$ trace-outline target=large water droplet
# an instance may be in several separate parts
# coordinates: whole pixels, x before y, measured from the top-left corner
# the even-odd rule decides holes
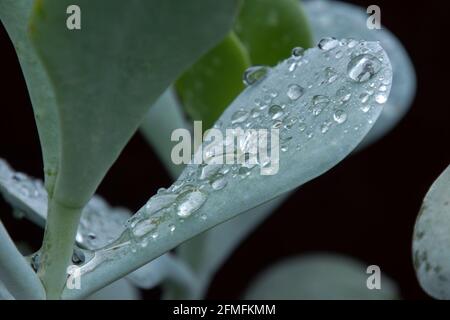
[[[288,98],[292,100],[296,100],[300,98],[303,94],[304,92],[304,88],[296,84],[292,84],[288,86],[287,94]]]
[[[359,82],[364,82],[370,79],[380,70],[381,66],[381,62],[377,58],[372,55],[368,54],[362,54],[353,58],[349,63],[347,69],[347,73],[350,78],[354,81]]]
[[[163,209],[168,207],[173,204],[177,196],[177,195],[169,193],[165,194],[158,194],[154,196],[149,200],[145,206],[145,212],[147,215],[151,215]]]
[[[328,38],[324,38],[319,42],[318,46],[321,50],[328,51],[334,48],[339,45],[339,41],[336,39],[332,37],[326,37]]]
[[[248,86],[252,85],[265,77],[268,72],[269,67],[263,66],[252,66],[245,70],[244,74],[243,75],[243,81],[246,86]]]
[[[141,237],[155,230],[156,228],[156,226],[151,219],[147,219],[137,222],[136,224],[133,228],[132,231],[135,237]]]
[[[204,204],[207,199],[206,194],[198,190],[189,190],[180,194],[177,200],[178,204],[177,209],[177,215],[180,217],[185,218],[190,216],[200,208]]]

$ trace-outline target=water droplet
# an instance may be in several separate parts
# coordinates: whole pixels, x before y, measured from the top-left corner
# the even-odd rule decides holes
[[[324,122],[321,126],[321,128],[320,129],[322,134],[324,134],[328,132],[330,128],[331,123],[329,122]]]
[[[248,119],[249,115],[249,112],[244,110],[238,110],[233,114],[231,118],[231,122],[232,124],[236,124],[241,123]]]
[[[240,175],[243,179],[244,178],[250,175],[251,171],[251,168],[246,167],[242,166],[241,166],[238,171],[239,177]]]
[[[367,103],[370,97],[370,96],[371,95],[366,92],[362,93],[361,93],[359,97],[360,101],[365,104],[366,103]]]
[[[202,169],[200,174],[199,179],[202,180],[208,179],[215,175],[222,167],[222,165],[220,164],[208,164],[210,165],[205,165]]]
[[[386,94],[384,93],[380,93],[375,96],[375,101],[379,104],[384,104],[387,100],[388,98]]]
[[[353,39],[349,39],[348,44],[347,43],[348,48],[352,48],[356,46],[358,43],[357,41]]]
[[[335,58],[337,59],[341,59],[343,55],[343,52],[340,50],[338,50],[335,54]]]
[[[292,50],[292,56],[298,58],[302,56],[303,56],[305,50],[301,47],[294,47]]]
[[[336,91],[336,97],[338,101],[342,104],[343,104],[350,100],[352,94],[351,93],[350,89],[347,87],[342,87]]]
[[[269,115],[273,121],[274,120],[281,118],[283,115],[283,110],[281,106],[277,105],[272,105],[269,109],[268,111]]]
[[[344,123],[347,119],[347,114],[342,110],[336,110],[333,115],[333,119],[339,124],[340,124]]]
[[[281,120],[278,120],[274,121],[274,122],[272,126],[272,128],[276,129],[280,129],[283,125],[283,122]]]
[[[144,220],[138,221],[132,229],[133,234],[137,237],[141,237],[149,233],[155,229],[156,228],[156,224],[150,219],[146,219]]]
[[[339,45],[339,41],[336,39],[332,37],[326,37],[328,38],[324,38],[319,42],[318,46],[321,50],[328,51],[334,48]]]
[[[312,111],[313,115],[318,116],[327,105],[329,104],[330,100],[327,96],[321,95],[315,95],[312,99]]]
[[[260,110],[256,108],[255,108],[251,110],[250,115],[251,118],[258,118],[260,114]]]
[[[372,55],[368,54],[362,54],[353,58],[349,63],[347,69],[347,73],[350,78],[354,81],[359,82],[364,82],[369,80],[380,70],[381,66],[381,62],[377,58]]]
[[[178,204],[177,209],[177,216],[184,218],[188,217],[198,210],[202,205],[206,202],[207,198],[206,194],[198,190],[189,190],[180,194],[177,200]]]
[[[338,75],[335,69],[330,67],[326,67],[324,71],[325,75],[325,79],[328,83],[332,83],[333,82],[338,78]]]
[[[307,127],[305,123],[304,122],[300,122],[302,123],[299,123],[299,129],[301,132],[305,131]]]
[[[330,100],[327,96],[323,95],[314,95],[312,99],[312,104],[315,106],[319,106],[323,108],[327,106],[329,104]]]
[[[288,98],[292,100],[296,100],[300,98],[303,94],[304,92],[304,88],[296,84],[292,84],[288,86],[287,94]]]
[[[367,113],[371,108],[372,107],[368,104],[365,104],[361,106],[360,109],[362,112]]]
[[[219,174],[218,174],[210,181],[211,187],[215,190],[220,190],[224,188],[227,184],[227,180],[226,179],[223,175]]]
[[[250,86],[254,84],[265,77],[268,72],[268,67],[264,66],[254,66],[250,67],[244,72],[243,77],[243,81],[246,86]]]
[[[294,117],[289,117],[285,118],[283,122],[284,122],[285,125],[284,125],[286,129],[291,129],[295,124],[298,120],[298,118]]]
[[[269,90],[269,94],[272,98],[276,98],[278,96],[278,92],[274,89],[270,89],[272,90]]]
[[[170,232],[172,232],[172,233],[176,230],[176,226],[173,224],[169,224],[168,229],[169,227]]]
[[[177,195],[170,193],[166,193],[168,194],[158,194],[154,196],[149,200],[145,206],[145,212],[148,216],[154,214],[159,211],[172,205],[176,199]]]

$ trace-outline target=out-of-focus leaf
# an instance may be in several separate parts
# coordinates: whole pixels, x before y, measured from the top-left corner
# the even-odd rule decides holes
[[[267,163],[259,156],[260,163],[252,168],[241,164],[225,164],[220,172],[214,171],[214,164],[189,164],[179,178],[169,189],[160,191],[131,219],[126,232],[113,244],[95,253],[96,257],[80,268],[87,285],[81,290],[65,290],[63,298],[71,298],[90,293],[132,271],[196,235],[291,190],[324,173],[345,158],[361,141],[376,121],[389,94],[390,85],[383,82],[390,82],[392,71],[387,55],[378,43],[330,39],[320,43],[320,47],[307,50],[302,57],[295,57],[295,69],[291,58],[266,71],[267,76],[244,90],[220,117],[218,129],[223,136],[226,129],[236,127],[270,130],[275,127],[280,129],[279,135],[274,132],[271,148],[271,161]],[[251,151],[253,146],[242,143],[229,146],[225,153],[245,154]],[[369,97],[370,109],[361,109],[360,97],[369,90],[377,90],[377,94]],[[214,146],[223,150],[228,141],[214,140],[205,144],[205,148]],[[279,160],[274,157],[279,146],[280,152]],[[194,158],[204,154],[200,148]],[[337,51],[342,51],[342,56],[335,58]],[[268,96],[267,91],[278,93]],[[280,136],[280,146],[275,143]]]
[[[240,39],[248,51],[251,61],[253,65],[274,65],[289,55],[292,49],[300,46],[306,48],[313,46],[313,41],[306,17],[298,0],[245,0],[242,7],[234,29]]]
[[[254,281],[247,290],[244,298],[252,300],[332,300],[390,300],[398,298],[398,289],[394,282],[382,273],[381,278],[381,289],[368,289],[367,280],[370,275],[366,273],[368,265],[344,256],[328,254],[314,254],[300,257],[291,258],[277,263],[261,273]]]
[[[202,120],[204,129],[209,129],[219,117],[223,111],[244,88],[242,80],[242,76],[245,70],[251,65],[246,50],[232,31],[223,41],[211,50],[198,61],[177,80],[176,85],[176,89],[182,105],[193,120]]]
[[[0,280],[11,294],[17,299],[23,299],[40,300],[45,299],[45,291],[39,278],[23,256],[17,249],[1,221],[0,222]]]
[[[88,297],[88,300],[141,300],[141,295],[138,289],[125,279],[121,279],[96,292],[92,295]]]
[[[118,207],[111,207],[102,197],[95,195],[85,207],[82,214],[76,237],[76,244],[82,250],[78,251],[82,256],[77,258],[82,260],[87,259],[90,254],[89,250],[97,250],[111,243],[120,236],[124,229],[131,212],[126,209]],[[0,158],[0,192],[11,205],[21,214],[38,225],[44,228],[47,217],[47,193],[40,180],[29,177],[23,173],[13,171],[5,161]],[[164,279],[180,283],[189,290],[189,285],[185,279],[189,279],[186,269],[182,263],[174,258],[164,255],[128,275],[128,280],[138,287],[148,289],[160,284]]]
[[[415,225],[413,241],[413,258],[415,270],[421,286],[428,294],[438,299],[450,299],[450,191],[450,165],[446,169],[432,185],[425,197],[418,217]]]
[[[1,280],[0,281],[0,300],[14,300],[14,298],[11,294],[7,289]]]
[[[228,221],[223,223],[204,233],[188,241],[180,246],[177,251],[181,259],[189,263],[196,275],[198,283],[197,296],[182,297],[185,298],[200,298],[204,296],[214,275],[225,261],[246,237],[259,225],[287,198],[283,195],[275,199],[250,210]]]
[[[27,85],[35,115],[35,119],[39,134],[41,145],[44,164],[44,168],[46,187],[49,193],[52,194],[56,178],[59,160],[59,136],[57,114],[56,102],[53,88],[47,73],[45,69],[37,55],[27,32],[28,21],[32,11],[33,1],[27,0],[0,0],[0,17],[14,45]]]
[[[80,222],[76,238],[78,245],[82,248],[90,250],[98,249],[110,243],[118,237],[123,232],[126,220],[132,215],[129,210],[122,208],[112,208],[105,200],[98,196],[94,196],[85,207],[81,216]],[[10,168],[4,160],[0,159],[0,192],[16,211],[43,228],[47,219],[48,196],[41,180],[32,178],[21,172],[17,172]]]
[[[41,0],[36,3],[31,17],[30,36],[55,89],[59,114],[61,135],[61,159],[55,193],[56,201],[71,207],[83,206],[91,196],[109,168],[137,128],[151,103],[156,100],[172,81],[188,66],[222,38],[228,31],[233,20],[237,1],[225,1],[217,3],[206,0],[190,2],[146,0],[114,1],[102,0],[98,1],[82,0],[76,1],[82,12],[81,30],[68,30],[65,26],[67,17],[66,8],[73,2],[68,0],[56,1]]]
[[[189,129],[190,125],[185,118],[178,101],[175,97],[173,89],[169,87],[163,94],[152,106],[146,115],[140,129],[141,132],[155,151],[171,176],[176,179],[182,171],[184,167],[182,164],[178,165],[174,164],[171,158],[171,153],[173,148],[176,143],[171,141],[171,136],[174,130],[184,128]]]
[[[309,0],[304,2],[304,9],[310,20],[311,30],[317,42],[322,38],[331,36],[339,38],[343,37],[373,41],[379,41],[388,54],[392,65],[393,73],[392,86],[390,96],[379,119],[373,128],[361,144],[361,147],[371,144],[394,128],[397,123],[404,117],[412,103],[415,94],[416,84],[416,79],[413,65],[407,52],[400,41],[388,30],[383,25],[382,29],[369,29],[366,24],[368,16],[365,8],[335,0]]]

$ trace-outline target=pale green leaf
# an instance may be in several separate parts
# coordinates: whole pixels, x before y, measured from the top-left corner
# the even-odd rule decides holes
[[[8,33],[14,45],[27,85],[34,111],[36,123],[39,134],[44,164],[44,168],[46,187],[50,194],[52,193],[56,179],[59,161],[59,136],[56,103],[54,91],[46,70],[37,56],[34,48],[30,40],[27,28],[33,4],[33,0],[0,0],[0,18]]]
[[[361,141],[374,124],[382,110],[382,105],[389,93],[392,70],[387,55],[378,43],[361,41],[356,43],[345,40],[321,43],[321,48],[308,49],[303,56],[296,59],[296,68],[292,68],[292,58],[267,71],[267,76],[242,92],[220,117],[218,128],[223,134],[226,128],[241,126],[245,128],[271,129],[274,125],[280,127],[281,147],[278,173],[271,175],[261,175],[262,164],[249,169],[237,164],[225,164],[221,174],[204,179],[201,174],[205,165],[189,164],[179,178],[168,190],[162,190],[156,195],[131,219],[128,228],[116,242],[98,251],[93,259],[81,267],[82,275],[88,285],[77,292],[65,290],[63,298],[79,297],[96,290],[132,271],[196,235],[295,188],[324,173],[345,158]],[[360,97],[369,90],[377,90],[376,94],[369,97],[370,110],[361,109]],[[292,84],[304,86],[303,96],[287,94]],[[278,93],[275,98],[271,96],[269,105],[262,106],[258,99],[264,99],[268,90]],[[210,182],[222,177],[227,184],[220,190],[212,188]],[[258,117],[244,117],[257,107],[263,107]],[[284,105],[283,112],[274,119],[274,106]],[[241,145],[233,151],[245,153],[248,147]],[[350,92],[351,97],[343,99],[342,91]],[[337,50],[342,51],[342,56],[333,59]],[[279,126],[279,121],[285,121],[286,127]],[[377,91],[384,84],[386,91]],[[236,123],[236,112],[239,116],[240,123]],[[330,68],[334,79],[330,80]],[[291,101],[290,96],[299,98]],[[296,117],[298,121],[292,121],[292,117]]]
[[[367,280],[371,273],[367,273],[368,266],[354,259],[340,255],[328,254],[311,254],[304,256],[290,258],[277,263],[260,273],[245,293],[245,299],[256,300],[369,300],[390,300],[398,298],[398,287],[381,270],[380,281],[381,289],[374,289],[370,290],[367,286]]]
[[[66,9],[73,2],[68,0],[56,1],[41,0],[36,2],[31,18],[30,37],[48,73],[55,90],[59,114],[61,135],[61,159],[55,194],[56,201],[71,207],[83,206],[91,196],[104,176],[140,123],[149,106],[179,74],[228,32],[235,12],[237,1],[225,1],[217,3],[206,0],[190,2],[146,0],[114,1],[101,0],[97,1],[83,0],[76,1],[82,12],[81,30],[69,30],[65,27],[67,18]]]
[[[415,270],[421,286],[428,294],[437,299],[450,299],[450,191],[450,167],[449,165],[433,184],[424,198],[422,206],[414,228],[413,247],[413,258]]]

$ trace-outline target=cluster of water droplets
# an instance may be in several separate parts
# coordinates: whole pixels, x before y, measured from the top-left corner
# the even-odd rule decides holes
[[[222,164],[214,161],[216,156],[250,159],[255,152],[255,139],[250,129],[279,129],[280,163],[284,153],[302,152],[303,148],[313,141],[320,141],[320,135],[331,134],[332,128],[340,128],[339,135],[360,129],[361,125],[355,125],[349,118],[358,112],[370,121],[374,121],[370,115],[374,104],[378,106],[386,101],[392,75],[387,68],[383,68],[383,55],[381,47],[377,53],[363,41],[326,38],[320,41],[317,48],[310,50],[294,48],[290,57],[273,69],[265,66],[255,66],[248,69],[243,76],[243,81],[249,88],[242,94],[245,98],[237,100],[222,116],[214,127],[224,133],[228,129],[241,129],[246,130],[243,138],[234,146],[235,141],[224,140],[219,146],[222,153],[217,153],[214,143],[203,147],[205,163],[188,165],[178,180],[171,187],[160,189],[137,214],[126,222],[126,230],[119,240],[105,248],[103,252],[99,252],[96,263],[104,262],[109,253],[129,244],[134,253],[140,248],[149,246],[156,239],[176,233],[178,227],[188,219],[201,223],[209,218],[202,208],[214,193],[222,192],[243,180],[252,181],[260,171],[255,169],[268,165],[256,156],[256,162],[246,161],[233,164]],[[245,104],[240,105],[240,101],[246,100]],[[353,123],[353,128],[347,125]]]

